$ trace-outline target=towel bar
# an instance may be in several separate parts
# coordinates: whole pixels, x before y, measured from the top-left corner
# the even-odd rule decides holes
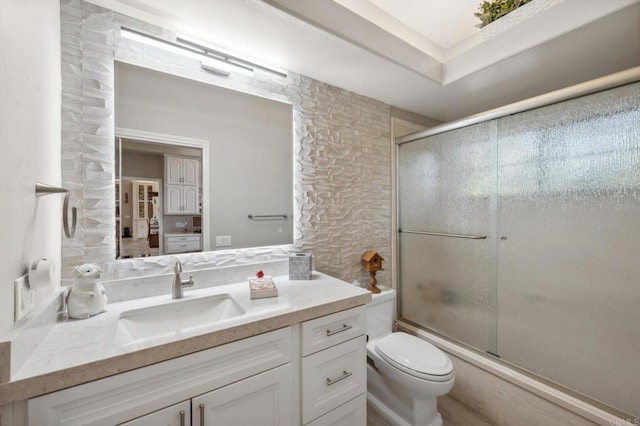
[[[288,219],[288,214],[272,215],[257,215],[249,214],[248,217],[250,219],[272,219],[277,218]]]
[[[487,235],[466,235],[456,234],[442,233],[430,232],[410,230],[405,230],[401,229],[397,232],[402,233],[427,235],[436,236],[456,238],[469,239],[487,239]]]

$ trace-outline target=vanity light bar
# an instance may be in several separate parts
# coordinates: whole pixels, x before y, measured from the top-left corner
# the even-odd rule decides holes
[[[184,56],[201,61],[201,67],[205,70],[221,76],[227,76],[232,72],[238,72],[247,75],[252,76],[255,69],[268,72],[282,78],[286,78],[287,74],[278,70],[276,70],[232,56],[186,39],[181,36],[177,38],[178,43],[153,36],[139,31],[124,27],[121,27],[121,37]]]
[[[220,50],[211,48],[200,41],[178,34],[176,39],[179,44],[191,49],[200,50],[209,57],[213,57],[219,60],[223,60],[237,67],[245,67],[253,70],[257,69],[269,73],[278,77],[285,78],[287,77],[287,73],[283,70],[249,61]]]
[[[238,72],[249,76],[253,76],[253,69],[226,61],[219,57],[207,54],[201,49],[187,46],[124,27],[121,27],[121,37],[167,51],[194,59],[200,61],[202,68],[219,76],[229,76],[231,72]]]

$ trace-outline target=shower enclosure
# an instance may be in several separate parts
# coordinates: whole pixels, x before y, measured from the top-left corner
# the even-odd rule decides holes
[[[444,126],[424,138],[399,143],[397,150],[399,295],[399,318],[472,347],[630,415],[640,416],[640,82],[615,88],[462,127]]]

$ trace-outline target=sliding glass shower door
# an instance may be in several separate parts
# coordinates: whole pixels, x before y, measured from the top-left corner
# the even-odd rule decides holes
[[[398,146],[399,224],[400,317],[481,350],[497,354],[504,360],[633,415],[640,415],[640,210],[640,85],[638,83],[424,138]],[[456,236],[409,233],[405,231],[452,234]],[[486,239],[457,238],[485,235]]]
[[[496,348],[496,302],[495,298],[496,270],[495,265],[496,169],[496,122],[487,122],[462,129],[457,133],[450,132],[400,146],[398,168],[400,224],[403,230],[399,239],[399,256],[402,287],[400,294],[401,312],[405,318],[475,347],[494,352]],[[446,233],[454,236],[434,235]]]

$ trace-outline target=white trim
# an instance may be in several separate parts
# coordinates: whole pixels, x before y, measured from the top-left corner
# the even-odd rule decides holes
[[[202,203],[203,207],[202,220],[202,229],[206,231],[202,233],[202,251],[204,252],[212,250],[210,243],[211,227],[210,188],[210,141],[206,139],[199,139],[187,137],[120,127],[116,127],[115,134],[116,138],[130,139],[147,142],[173,145],[194,148],[198,148],[202,150]]]

